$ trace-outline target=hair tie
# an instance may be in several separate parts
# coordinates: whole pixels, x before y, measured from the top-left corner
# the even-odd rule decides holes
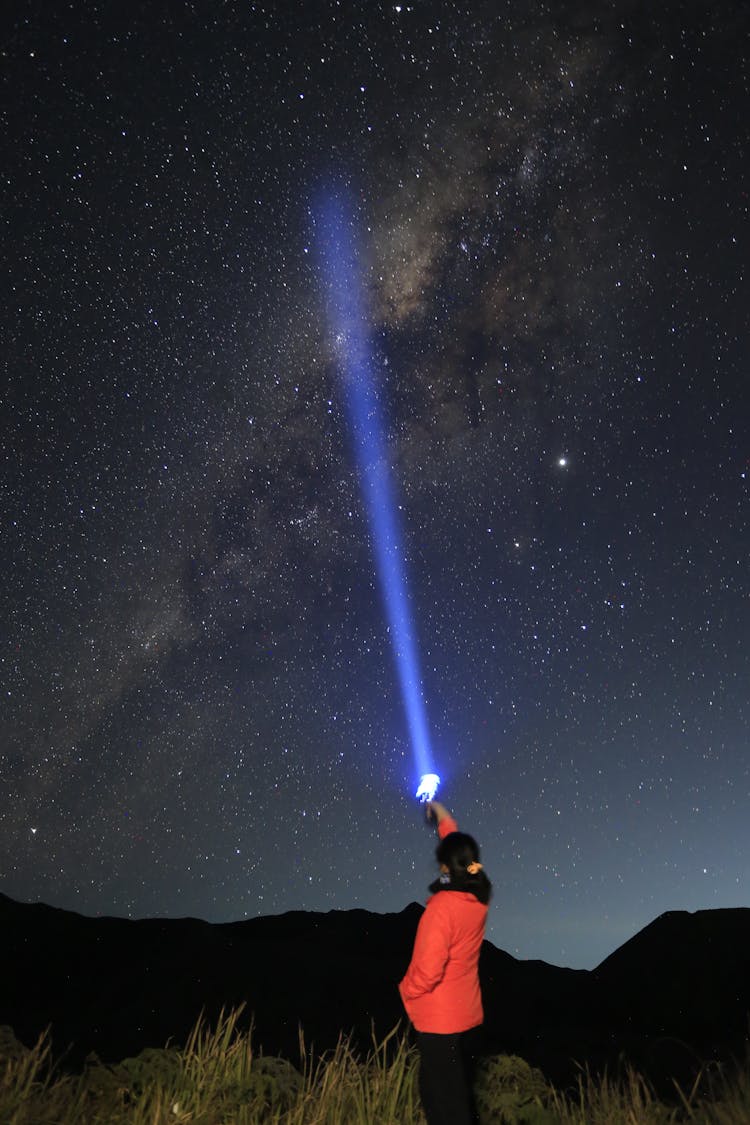
[[[479,861],[474,861],[467,865],[466,869],[468,874],[475,875],[482,869],[483,865]]]

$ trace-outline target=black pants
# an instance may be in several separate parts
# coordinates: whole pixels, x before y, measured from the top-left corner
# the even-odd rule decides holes
[[[474,1125],[478,1121],[472,1092],[473,1076],[481,1038],[481,1028],[477,1027],[465,1032],[454,1034],[442,1034],[417,1032],[417,1041],[420,1054],[419,1086],[420,1096],[428,1125]]]

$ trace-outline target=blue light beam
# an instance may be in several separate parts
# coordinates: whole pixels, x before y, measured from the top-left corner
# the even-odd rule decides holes
[[[316,220],[326,282],[330,321],[345,382],[345,398],[375,554],[375,560],[415,762],[421,780],[416,795],[422,802],[433,798],[440,780],[433,767],[427,721],[421,687],[416,642],[408,601],[403,548],[394,499],[394,489],[385,440],[385,431],[368,340],[361,276],[353,216],[341,197],[330,195],[318,210]]]

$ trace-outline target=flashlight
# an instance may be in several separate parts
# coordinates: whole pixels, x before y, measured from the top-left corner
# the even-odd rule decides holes
[[[421,776],[419,786],[415,795],[418,800],[422,803],[428,802],[433,800],[437,791],[440,781],[440,777],[434,773],[427,773]]]

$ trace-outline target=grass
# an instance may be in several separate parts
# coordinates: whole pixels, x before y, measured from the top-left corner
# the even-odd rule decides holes
[[[251,1033],[237,1031],[238,1011],[222,1016],[214,1028],[199,1020],[183,1048],[148,1049],[111,1067],[91,1058],[80,1075],[65,1074],[52,1065],[47,1035],[30,1048],[21,1047],[7,1029],[0,1029],[0,1121],[5,1125],[255,1125],[420,1125],[423,1121],[417,1089],[417,1056],[406,1035],[397,1028],[361,1058],[343,1037],[333,1052],[315,1062],[300,1042],[301,1067],[254,1052]],[[662,1125],[687,1121],[696,1125],[746,1125],[750,1120],[750,1059],[730,1071],[706,1069],[687,1092],[676,1085],[671,1105],[661,1101],[647,1081],[631,1068],[616,1080],[606,1075],[596,1078],[582,1069],[576,1088],[561,1092],[548,1085],[540,1072],[514,1056],[500,1056],[484,1061],[477,1079],[482,1125]]]

